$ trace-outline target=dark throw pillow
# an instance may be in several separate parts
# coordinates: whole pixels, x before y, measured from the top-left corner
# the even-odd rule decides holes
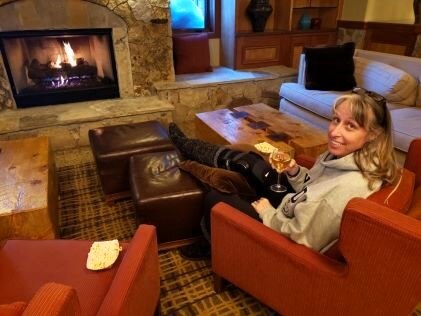
[[[248,183],[246,179],[239,173],[224,169],[206,166],[195,161],[187,160],[179,163],[179,168],[189,173],[196,178],[206,186],[217,190],[224,193],[229,193],[238,194],[241,196],[256,196],[256,192]]]
[[[355,47],[355,43],[349,42],[342,45],[315,47],[305,47],[303,51],[305,55],[306,66],[305,75],[305,88],[311,90],[326,90],[343,91],[350,90],[356,86],[356,83],[354,75],[354,62],[353,58]]]
[[[175,74],[197,73],[206,72],[211,72],[212,68],[210,65],[210,58],[208,37],[206,33],[201,33],[201,34],[173,36],[173,44],[174,64]]]

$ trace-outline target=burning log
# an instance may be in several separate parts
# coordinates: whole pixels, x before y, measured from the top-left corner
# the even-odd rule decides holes
[[[51,67],[51,63],[43,64],[39,63],[38,59],[33,59],[30,64],[28,68],[28,77],[36,82],[43,81],[55,78],[68,77],[93,78],[97,76],[97,67],[87,64],[82,58],[78,58],[77,66],[72,66],[68,63],[64,62],[60,63],[61,68]]]

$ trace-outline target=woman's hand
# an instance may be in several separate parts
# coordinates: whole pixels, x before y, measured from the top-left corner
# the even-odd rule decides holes
[[[298,174],[300,166],[299,168],[299,166],[294,159],[291,159],[291,160],[288,166],[283,170],[290,176],[296,176]]]
[[[251,204],[256,211],[259,215],[263,215],[264,211],[268,209],[273,207],[270,203],[268,199],[264,198],[260,198],[260,199],[253,202]]]
[[[291,159],[290,163],[289,164],[283,171],[287,172],[289,176],[293,176],[297,175],[300,167],[299,166],[294,159]],[[271,167],[276,170],[276,166],[269,160]]]

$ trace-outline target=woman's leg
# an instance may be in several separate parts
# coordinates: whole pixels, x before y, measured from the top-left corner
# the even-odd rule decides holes
[[[178,127],[175,123],[170,123],[169,128],[169,135],[172,141],[180,151],[185,158],[196,161],[203,164],[210,166],[216,166],[216,158],[221,151],[223,151],[224,147],[212,144],[202,141],[198,139],[191,139],[185,136],[185,135]]]
[[[226,194],[215,190],[212,190],[206,194],[204,200],[204,216],[202,222],[202,227],[203,233],[206,239],[210,242],[210,236],[211,228],[210,230],[211,220],[211,208],[219,202],[224,202],[228,204],[249,216],[259,221],[261,221],[257,213],[251,205],[251,202],[241,198],[237,195],[233,194]]]
[[[243,200],[239,196],[231,194],[225,194],[215,190],[212,190],[206,194],[204,202],[204,216],[201,222],[201,226],[203,234],[205,240],[199,240],[193,244],[182,247],[179,250],[182,257],[189,260],[198,260],[209,259],[211,250],[210,243],[210,213],[213,206],[217,203],[222,201],[236,208],[250,216],[258,220],[260,220],[257,213],[254,210],[249,201]]]

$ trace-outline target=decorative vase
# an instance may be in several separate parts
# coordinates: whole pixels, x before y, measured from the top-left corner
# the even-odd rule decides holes
[[[271,14],[273,10],[272,6],[270,5],[269,0],[251,0],[247,8],[247,13],[251,21],[253,30],[255,32],[264,32],[266,24],[268,18]]]
[[[303,30],[310,29],[311,25],[311,17],[307,14],[303,14],[299,20],[299,28]]]
[[[313,18],[312,17],[311,22],[310,28],[313,29],[320,29],[321,27],[321,19],[319,18]]]

